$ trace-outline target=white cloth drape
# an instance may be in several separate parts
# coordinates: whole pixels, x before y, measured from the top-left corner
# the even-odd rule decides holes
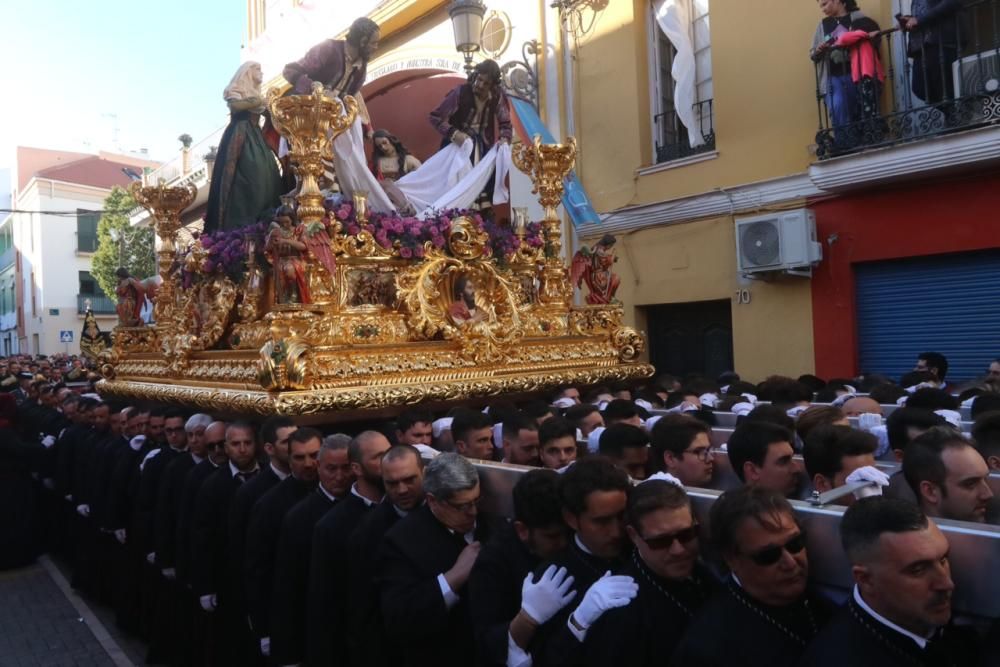
[[[395,183],[422,219],[436,211],[458,208],[467,208],[474,203],[495,171],[496,175],[493,204],[509,202],[509,192],[505,182],[511,166],[511,150],[508,144],[497,144],[473,167],[469,160],[473,142],[469,140],[461,147],[450,144],[439,151],[418,168]],[[366,161],[361,121],[357,118],[351,129],[335,138],[333,150],[335,167],[341,190],[348,199],[357,191],[368,191],[368,209],[377,212],[389,212],[395,209],[381,185],[371,172]]]
[[[705,144],[693,106],[697,103],[696,81],[696,67],[694,49],[690,34],[691,20],[688,4],[683,0],[653,0],[654,16],[659,27],[676,49],[676,54],[673,60],[671,74],[674,84],[674,104],[678,117],[687,130],[691,148]]]
[[[384,213],[393,211],[394,207],[383,189],[368,167],[364,144],[361,118],[357,117],[351,127],[334,139],[333,156],[338,181],[342,193],[350,200],[356,191],[366,191],[369,211]]]

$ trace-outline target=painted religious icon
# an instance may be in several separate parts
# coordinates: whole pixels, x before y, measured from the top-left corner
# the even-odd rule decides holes
[[[487,320],[487,314],[484,308],[476,302],[476,286],[471,276],[467,274],[462,274],[455,280],[453,294],[453,302],[449,305],[448,312],[455,324],[461,326],[468,323],[476,324]]]
[[[590,248],[585,246],[576,253],[573,259],[571,269],[571,278],[572,284],[579,288],[585,282],[590,292],[586,297],[586,303],[593,305],[613,303],[620,281],[619,276],[611,271],[613,265],[617,260],[614,254],[614,248],[616,241],[614,235],[607,234]]]
[[[274,267],[275,281],[275,301],[281,304],[312,303],[306,279],[304,256],[308,247],[303,240],[303,225],[295,225],[295,213],[289,206],[281,206],[275,214],[275,220],[271,223],[266,242],[267,249]]]

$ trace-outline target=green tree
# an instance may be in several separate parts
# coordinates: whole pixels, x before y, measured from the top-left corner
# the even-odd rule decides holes
[[[110,296],[114,295],[118,280],[114,272],[123,265],[135,278],[142,279],[154,275],[156,271],[154,252],[154,234],[150,227],[132,227],[129,222],[129,214],[137,205],[135,201],[125,189],[115,186],[104,202],[103,207],[104,212],[98,223],[98,247],[92,258],[91,273],[104,293]]]

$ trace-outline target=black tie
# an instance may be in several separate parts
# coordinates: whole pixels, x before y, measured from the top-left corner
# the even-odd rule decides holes
[[[256,475],[258,471],[256,470],[246,472],[238,472],[236,476],[241,484],[245,483]]]

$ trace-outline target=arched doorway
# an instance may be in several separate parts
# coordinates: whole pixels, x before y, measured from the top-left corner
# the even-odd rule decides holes
[[[437,107],[451,89],[465,81],[465,77],[446,70],[430,69],[403,69],[378,78],[368,83],[362,90],[373,124],[373,129],[386,129],[398,137],[413,155],[423,162],[440,148],[441,137],[429,122],[429,113]]]

